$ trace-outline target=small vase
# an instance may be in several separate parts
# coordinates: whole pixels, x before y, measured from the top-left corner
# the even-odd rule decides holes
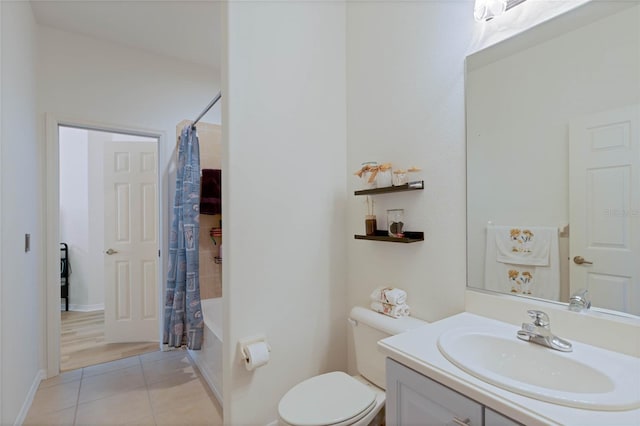
[[[377,228],[376,216],[374,215],[366,215],[365,218],[365,224],[366,234],[367,236],[371,236],[375,235],[375,232]]]

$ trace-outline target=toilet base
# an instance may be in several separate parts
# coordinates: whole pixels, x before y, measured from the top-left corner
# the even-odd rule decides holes
[[[368,381],[363,376],[357,375],[359,376],[353,376],[353,378],[370,387],[376,393],[376,404],[363,418],[349,426],[379,426],[385,424],[385,413],[384,406],[385,408],[386,395],[385,391]]]

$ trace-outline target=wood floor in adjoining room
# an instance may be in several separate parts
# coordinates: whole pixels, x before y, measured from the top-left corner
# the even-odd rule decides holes
[[[67,371],[142,354],[159,350],[159,342],[121,343],[105,343],[104,338],[104,311],[81,312],[69,311],[63,311],[61,317],[60,360],[60,371]]]

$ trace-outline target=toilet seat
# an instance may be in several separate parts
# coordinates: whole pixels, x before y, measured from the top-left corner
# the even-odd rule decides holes
[[[301,426],[340,426],[354,423],[363,417],[376,406],[376,394],[370,387],[343,372],[331,372],[308,379],[298,384],[288,391],[280,401],[278,408],[280,417],[286,424]]]

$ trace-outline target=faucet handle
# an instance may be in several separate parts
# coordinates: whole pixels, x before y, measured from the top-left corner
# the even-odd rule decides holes
[[[533,321],[534,326],[545,327],[549,327],[550,323],[550,321],[548,316],[545,312],[537,310],[528,310],[527,312]]]
[[[571,295],[569,303],[569,310],[578,312],[589,309],[591,306],[591,301],[589,295],[588,289],[580,289]]]

